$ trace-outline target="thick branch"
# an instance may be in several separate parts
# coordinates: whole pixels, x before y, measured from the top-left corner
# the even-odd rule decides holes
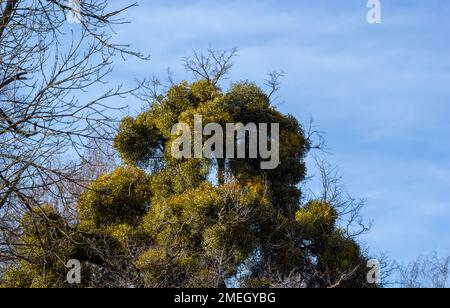
[[[8,0],[4,12],[2,12],[0,23],[0,39],[3,35],[4,31],[5,30],[18,3],[18,0]]]
[[[24,76],[28,73],[24,72],[21,72],[9,78],[8,78],[0,83],[0,90],[12,83],[19,80],[26,80],[26,78]]]

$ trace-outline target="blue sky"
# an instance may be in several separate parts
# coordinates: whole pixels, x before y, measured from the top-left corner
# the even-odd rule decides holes
[[[422,254],[429,254],[435,251],[442,255],[450,255],[450,144],[449,140],[450,124],[450,2],[446,0],[409,1],[403,0],[382,0],[382,25],[369,25],[366,20],[366,0],[327,1],[315,0],[177,1],[140,1],[140,7],[131,10],[126,14],[133,23],[116,29],[120,42],[132,42],[135,49],[151,54],[152,60],[148,63],[132,60],[117,64],[111,81],[128,83],[137,78],[164,75],[167,67],[171,67],[177,80],[188,78],[181,66],[182,57],[189,55],[193,49],[203,50],[211,46],[216,49],[240,48],[231,80],[250,79],[261,84],[269,71],[279,68],[287,72],[280,94],[280,110],[294,115],[304,122],[312,115],[320,129],[325,132],[330,155],[326,158],[339,167],[349,192],[358,197],[367,198],[368,202],[364,216],[376,222],[370,234],[364,237],[373,252],[386,251],[392,258],[405,262]],[[139,102],[129,101],[131,114],[142,110]]]

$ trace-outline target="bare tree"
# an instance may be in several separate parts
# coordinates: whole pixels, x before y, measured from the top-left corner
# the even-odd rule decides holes
[[[0,1],[0,208],[20,204],[30,204],[30,191],[37,188],[49,189],[62,180],[70,180],[74,172],[79,166],[71,162],[64,164],[55,164],[56,158],[79,155],[91,140],[109,140],[116,123],[105,100],[131,93],[120,86],[108,89],[103,94],[93,97],[85,93],[95,85],[105,87],[106,77],[112,70],[112,61],[116,55],[146,57],[132,51],[126,46],[112,43],[110,26],[126,22],[117,17],[124,9],[107,12],[107,1],[97,0],[83,1],[80,10],[79,25],[70,28],[65,16],[69,11],[66,1],[18,0]]]
[[[62,200],[67,196],[67,185],[85,185],[79,178],[87,161],[82,157],[88,149],[95,148],[97,143],[110,141],[116,125],[115,112],[106,101],[114,97],[124,97],[136,89],[125,90],[122,86],[107,86],[107,77],[112,71],[114,58],[132,56],[147,61],[148,57],[131,50],[130,46],[113,43],[113,26],[127,23],[120,16],[123,11],[137,5],[133,4],[111,11],[106,0],[71,1],[79,4],[79,9],[74,10],[68,1],[58,0],[0,0],[0,216],[2,223],[0,227],[0,259],[8,248],[4,233],[15,234],[16,221],[33,207],[39,207],[50,198]],[[67,21],[68,13],[76,16],[73,26]],[[104,93],[98,93],[99,88],[105,88]],[[78,155],[81,159],[72,159]]]
[[[73,173],[69,179],[62,180],[57,183],[50,189],[34,189],[32,194],[36,200],[40,200],[46,204],[50,204],[59,209],[63,215],[71,221],[76,221],[77,213],[77,203],[82,194],[88,190],[91,183],[96,180],[102,175],[112,172],[118,165],[118,158],[112,147],[111,142],[103,140],[97,140],[95,139],[90,141],[78,160],[72,164],[78,166],[73,169]],[[61,167],[65,165],[64,161],[59,161],[57,166]]]
[[[233,65],[232,61],[234,57],[236,57],[238,51],[237,47],[232,49],[220,51],[212,49],[208,49],[206,54],[201,53],[194,50],[193,52],[193,56],[184,58],[184,64],[186,71],[193,73],[195,78],[204,79],[210,82],[214,85],[217,85],[230,71]]]
[[[450,257],[440,259],[436,253],[428,257],[422,256],[405,266],[398,265],[398,270],[400,279],[398,283],[399,286],[405,288],[446,288],[450,287]]]
[[[282,70],[278,71],[273,71],[268,74],[268,78],[265,81],[265,86],[268,87],[269,91],[268,96],[273,101],[277,99],[272,96],[277,93],[280,89],[281,83],[281,78],[282,78],[287,74]]]
[[[347,237],[354,239],[370,231],[373,223],[364,221],[362,211],[366,203],[365,199],[352,197],[343,184],[343,179],[339,172],[339,170],[324,159],[317,156],[315,158],[315,163],[319,187],[318,192],[308,186],[310,182],[306,181],[304,189],[307,193],[305,198],[310,199],[316,199],[321,200],[334,206],[337,212],[340,227],[344,229]]]

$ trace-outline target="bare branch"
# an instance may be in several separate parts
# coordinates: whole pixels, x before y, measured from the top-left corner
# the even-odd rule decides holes
[[[282,71],[273,71],[268,74],[268,79],[265,80],[265,84],[269,89],[269,90],[268,96],[271,100],[273,95],[277,93],[279,91],[281,83],[281,78],[285,77],[286,73],[285,72],[281,70]],[[273,99],[273,100],[277,100],[275,99]]]
[[[193,73],[196,78],[204,79],[210,82],[214,85],[217,85],[230,71],[233,65],[232,60],[237,55],[238,49],[234,48],[230,50],[218,51],[209,48],[206,54],[200,53],[194,50],[193,52],[193,56],[184,58],[183,61],[186,71]]]

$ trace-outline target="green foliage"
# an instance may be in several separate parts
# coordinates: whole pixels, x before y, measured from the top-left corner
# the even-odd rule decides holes
[[[322,201],[315,200],[310,202],[303,208],[297,211],[296,216],[296,221],[298,222],[304,233],[310,235],[311,237],[315,237],[331,233],[335,228],[337,216],[336,210],[332,205]]]
[[[80,219],[83,223],[94,223],[96,227],[107,226],[117,224],[123,224],[134,225],[138,223],[140,218],[145,214],[149,207],[151,196],[149,177],[142,171],[132,167],[126,168],[120,167],[112,175],[103,175],[95,182],[90,187],[86,194],[84,194],[80,200],[78,207]]]
[[[65,282],[67,270],[65,266],[67,261],[71,259],[71,255],[76,251],[75,243],[69,240],[74,235],[72,230],[62,216],[50,206],[47,205],[40,208],[35,209],[25,215],[22,220],[23,233],[20,238],[16,251],[18,255],[27,256],[7,269],[2,280],[1,287],[41,288],[42,287],[61,287],[66,286]]]
[[[282,114],[271,106],[269,97],[255,84],[248,82],[236,83],[225,93],[206,79],[190,84],[183,82],[172,87],[147,110],[134,118],[128,117],[123,120],[113,144],[126,165],[109,174],[102,175],[78,201],[78,221],[69,223],[65,218],[49,207],[43,208],[40,216],[26,214],[22,223],[24,235],[19,244],[27,244],[22,252],[34,261],[24,260],[9,267],[4,275],[2,286],[19,287],[42,286],[46,287],[63,286],[64,262],[73,257],[80,259],[87,273],[83,284],[90,286],[104,285],[106,281],[117,285],[118,277],[131,276],[122,285],[153,287],[223,287],[228,279],[235,277],[240,285],[254,287],[287,286],[305,286],[325,287],[342,278],[342,273],[354,272],[364,260],[358,244],[346,236],[337,226],[338,213],[332,204],[316,200],[302,206],[299,184],[305,179],[306,171],[304,159],[310,147],[302,127],[294,117]],[[281,164],[276,170],[260,170],[261,159],[188,159],[176,160],[171,155],[171,127],[181,121],[193,127],[193,116],[202,114],[204,123],[280,123],[280,152]],[[362,287],[362,271],[346,278],[345,283]],[[246,274],[237,276],[244,267]],[[38,249],[32,244],[41,241]],[[146,168],[157,163],[158,168]]]
[[[360,249],[357,243],[350,239],[346,238],[342,232],[336,232],[332,234],[327,238],[326,245],[324,245],[324,250],[321,256],[321,260],[326,265],[327,269],[331,272],[337,273],[342,272],[349,268],[353,268],[364,263],[362,260]]]
[[[144,113],[135,119],[127,117],[123,120],[120,126],[119,132],[114,141],[114,145],[118,150],[123,160],[130,164],[141,164],[143,165],[148,164],[149,160],[158,153],[158,146],[162,137],[157,130],[150,114]]]

